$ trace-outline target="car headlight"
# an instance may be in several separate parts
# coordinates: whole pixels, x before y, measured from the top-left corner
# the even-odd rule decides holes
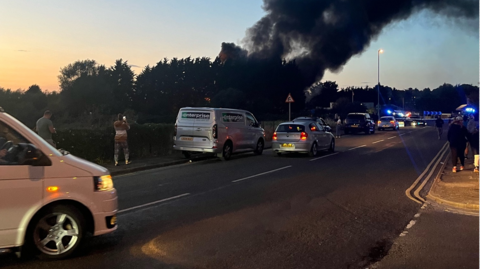
[[[103,175],[105,176],[95,177],[94,176],[94,181],[95,191],[109,191],[113,189],[114,187],[113,181],[111,175]]]

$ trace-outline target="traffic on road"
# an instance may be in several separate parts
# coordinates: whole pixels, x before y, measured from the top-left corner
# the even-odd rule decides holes
[[[267,150],[265,133],[253,115],[249,111],[238,110],[186,108],[181,110],[177,119],[174,148],[182,151],[187,159],[196,151],[204,153],[216,153],[220,158],[119,176],[112,180],[108,170],[65,153],[59,152],[5,112],[0,113],[2,132],[10,141],[8,152],[19,151],[11,163],[4,165],[0,174],[1,210],[1,228],[0,246],[2,250],[30,257],[54,260],[73,257],[61,263],[70,265],[81,256],[90,260],[82,265],[94,262],[104,250],[119,258],[126,249],[133,248],[158,261],[183,265],[187,267],[220,262],[225,257],[237,254],[255,245],[254,249],[275,246],[279,252],[287,251],[287,244],[298,247],[319,236],[319,231],[336,229],[336,225],[321,220],[327,215],[354,230],[360,229],[352,220],[343,219],[346,211],[367,224],[377,217],[376,223],[401,221],[394,225],[377,230],[377,236],[392,238],[405,219],[405,210],[411,212],[419,208],[399,190],[407,189],[410,181],[440,147],[442,142],[430,138],[436,134],[433,128],[408,127],[374,133],[375,125],[366,114],[355,113],[346,118],[349,128],[374,126],[365,135],[354,132],[336,139],[325,124],[319,124],[318,119],[305,117],[282,123],[277,126]],[[278,243],[279,237],[293,225],[289,218],[299,218],[300,225],[309,231],[307,242],[295,242],[287,235],[288,244]],[[369,214],[359,217],[372,202],[363,199],[374,194],[378,197],[375,203],[380,213],[375,218]],[[360,236],[355,239],[363,251],[376,244],[373,239]],[[239,235],[245,236],[246,243],[234,248],[226,242]],[[316,210],[326,211],[318,215],[321,225],[316,233],[307,219],[316,218]],[[387,204],[401,202],[403,209],[397,214],[389,214]],[[214,255],[203,258],[198,246],[205,243]],[[345,256],[335,254],[335,263],[347,257],[352,259],[367,258],[345,252]],[[31,260],[25,263],[9,258],[7,264],[13,265],[19,262],[27,268],[36,263]],[[242,262],[238,259],[231,260],[247,266],[257,260],[251,257]],[[11,179],[20,175],[25,179],[16,181],[16,187],[11,189]],[[251,234],[256,234],[256,227],[260,227],[258,237],[268,241],[261,243]],[[331,243],[331,237],[323,244],[317,246],[322,250]],[[165,237],[164,246],[158,250],[159,238]],[[109,234],[94,240],[87,235]],[[376,193],[381,185],[389,189],[384,193]],[[384,161],[395,155],[395,165]],[[317,262],[332,254],[327,250]],[[125,257],[126,264],[134,262],[133,257]],[[143,249],[149,244],[156,245],[153,249]],[[22,197],[23,204],[20,208],[17,197]],[[213,241],[205,241],[207,237],[216,237]],[[271,223],[272,219],[278,219],[278,225]],[[287,208],[284,215],[283,203],[288,204]],[[146,240],[142,247],[135,245]],[[291,248],[288,253],[299,253]],[[164,251],[173,253],[165,256]],[[333,210],[332,205],[341,210]]]

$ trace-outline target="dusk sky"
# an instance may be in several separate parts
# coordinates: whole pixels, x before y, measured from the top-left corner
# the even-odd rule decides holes
[[[118,59],[127,60],[137,74],[147,65],[153,65],[164,58],[205,57],[215,58],[220,51],[221,42],[233,42],[240,45],[246,30],[257,22],[264,14],[261,0],[225,1],[218,0],[198,1],[179,0],[175,1],[150,0],[127,1],[123,0],[95,1],[91,0],[75,1],[68,0],[30,1],[20,1],[0,0],[0,41],[0,87],[7,89],[26,89],[33,84],[37,84],[44,90],[52,91],[59,90],[57,77],[61,68],[78,60],[92,59],[109,67]],[[479,50],[478,17],[474,27],[464,27],[462,23],[454,22],[446,17],[435,15],[427,10],[415,14],[407,20],[395,23],[384,28],[380,36],[362,54],[352,57],[341,71],[335,74],[327,72],[322,80],[336,80],[340,87],[373,85],[377,84],[377,50],[381,48],[386,51],[380,56],[380,80],[382,84],[401,89],[412,87],[422,89],[426,87],[435,88],[444,83],[458,84],[463,83],[479,85]]]

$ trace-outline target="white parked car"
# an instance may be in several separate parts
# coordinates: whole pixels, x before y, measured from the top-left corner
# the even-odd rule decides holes
[[[107,169],[54,148],[35,133],[13,117],[5,113],[0,107],[0,149],[5,154],[0,154],[0,249],[11,248],[20,248],[22,253],[31,252],[42,258],[53,259],[60,259],[71,255],[83,240],[86,233],[90,233],[96,236],[117,230],[116,216],[117,212],[117,193],[113,185],[112,179]]]

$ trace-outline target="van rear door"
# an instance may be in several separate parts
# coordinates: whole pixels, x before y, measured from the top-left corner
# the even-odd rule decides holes
[[[194,124],[193,137],[194,147],[199,148],[212,148],[213,144],[213,140],[212,131],[214,116],[214,110],[203,110],[201,111],[197,111],[189,112],[195,115],[195,120]]]

